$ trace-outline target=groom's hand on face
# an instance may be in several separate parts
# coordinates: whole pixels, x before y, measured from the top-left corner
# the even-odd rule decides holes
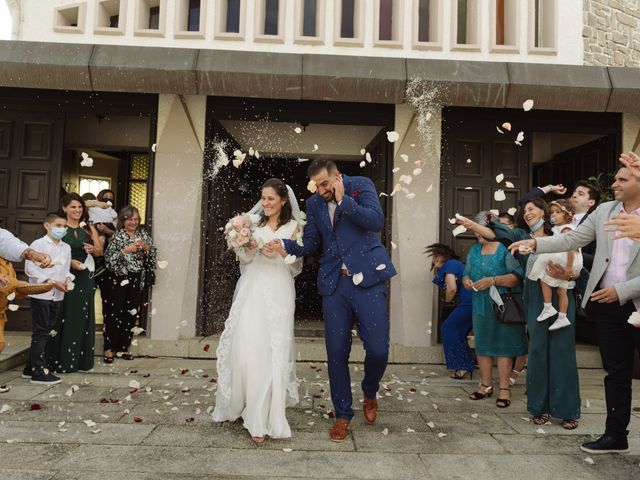
[[[338,172],[336,172],[336,176],[333,184],[334,198],[337,203],[341,202],[344,197],[344,192],[345,192],[343,180],[341,174]]]

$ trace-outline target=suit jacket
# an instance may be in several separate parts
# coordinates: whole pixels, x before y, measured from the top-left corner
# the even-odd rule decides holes
[[[596,250],[593,263],[582,304],[584,308],[595,288],[601,280],[608,266],[613,244],[612,233],[605,231],[605,222],[620,212],[622,204],[617,201],[601,203],[575,230],[564,234],[537,239],[537,253],[549,253],[573,250],[585,246],[596,239]],[[614,285],[621,305],[633,300],[636,309],[640,309],[640,254],[640,243],[634,242],[631,248],[626,281]]]
[[[319,261],[318,284],[319,295],[331,295],[336,287],[343,263],[352,274],[363,273],[363,279],[359,286],[367,288],[385,281],[396,274],[389,255],[380,240],[380,232],[384,226],[384,216],[375,187],[368,177],[351,177],[343,175],[345,194],[340,204],[336,207],[334,225],[329,217],[328,206],[324,199],[317,193],[307,199],[306,204],[307,223],[304,229],[301,247],[295,240],[283,240],[286,252],[298,256],[310,256],[322,248],[322,253]]]

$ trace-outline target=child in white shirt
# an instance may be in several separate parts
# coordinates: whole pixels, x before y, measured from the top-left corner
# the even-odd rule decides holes
[[[44,224],[47,234],[43,237],[36,240],[31,244],[31,248],[37,251],[48,254],[52,260],[52,266],[48,268],[42,268],[31,261],[25,261],[25,272],[31,284],[54,283],[54,288],[46,293],[31,295],[32,329],[32,337],[30,357],[23,372],[23,378],[29,378],[31,383],[48,385],[60,383],[60,378],[48,372],[45,356],[46,345],[56,322],[65,292],[70,291],[73,287],[74,275],[70,272],[71,250],[69,245],[61,240],[67,234],[66,219],[55,213],[49,213],[45,219]]]

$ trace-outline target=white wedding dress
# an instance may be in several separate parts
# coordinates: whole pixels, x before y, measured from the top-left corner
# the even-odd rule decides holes
[[[285,438],[291,437],[291,431],[285,415],[285,407],[298,404],[298,387],[295,370],[294,322],[295,300],[294,277],[301,272],[302,257],[288,265],[280,255],[270,258],[255,251],[250,253],[237,251],[241,264],[241,275],[236,286],[233,301],[217,351],[218,384],[215,407],[212,417],[215,422],[234,421],[242,416],[245,427],[252,436],[260,437]],[[254,237],[267,243],[275,238],[293,238],[298,224],[294,219],[273,232],[269,226],[255,228]]]

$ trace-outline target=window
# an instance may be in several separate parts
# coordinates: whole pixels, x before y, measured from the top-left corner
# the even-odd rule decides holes
[[[556,42],[557,30],[557,14],[556,10],[557,6],[555,0],[529,0],[529,37],[530,51],[534,53],[555,53],[557,46]]]
[[[258,0],[256,3],[257,12],[256,19],[256,32],[255,39],[259,41],[284,41],[284,18],[285,2],[281,0]]]
[[[80,4],[67,5],[63,7],[54,8],[54,21],[53,30],[57,32],[66,33],[84,33],[86,12],[86,3],[78,3]]]
[[[382,46],[389,46],[398,47],[402,46],[401,30],[403,11],[403,4],[402,0],[376,0],[375,3],[375,44]]]
[[[137,0],[136,19],[135,23],[136,27],[135,31],[135,35],[146,36],[164,36],[165,28],[165,18],[166,0]]]
[[[362,45],[364,4],[363,0],[336,0],[335,7],[336,14],[334,15],[336,24],[335,27],[336,36],[335,43],[349,46],[358,45]]]
[[[81,176],[79,184],[79,192],[78,192],[81,196],[86,193],[91,193],[97,196],[100,191],[104,189],[111,189],[111,179],[104,177]]]
[[[132,154],[130,158],[129,181],[129,188],[128,203],[138,209],[140,213],[140,223],[146,223],[146,211],[148,196],[147,185],[149,177],[150,160],[148,154]]]
[[[325,0],[296,0],[294,4],[295,6],[295,43],[319,44],[323,43],[324,32],[325,6]]]
[[[413,30],[413,44],[414,48],[429,49],[441,49],[442,17],[442,0],[414,0],[413,21],[414,25]]]
[[[207,2],[204,0],[176,0],[175,23],[175,38],[204,38],[206,25],[205,20]]]
[[[100,0],[96,7],[95,24],[94,33],[101,34],[122,35],[125,33],[126,11],[126,0]]]
[[[480,50],[480,0],[452,0],[451,4],[453,9],[451,17],[452,19],[452,31],[453,35],[452,44],[452,49]]]
[[[245,0],[220,0],[215,2],[217,7],[216,16],[216,38],[221,39],[242,39],[244,36]]]
[[[492,31],[491,40],[491,49],[493,52],[514,53],[518,52],[518,43],[519,8],[518,6],[519,0],[492,0],[492,6],[491,27]]]

